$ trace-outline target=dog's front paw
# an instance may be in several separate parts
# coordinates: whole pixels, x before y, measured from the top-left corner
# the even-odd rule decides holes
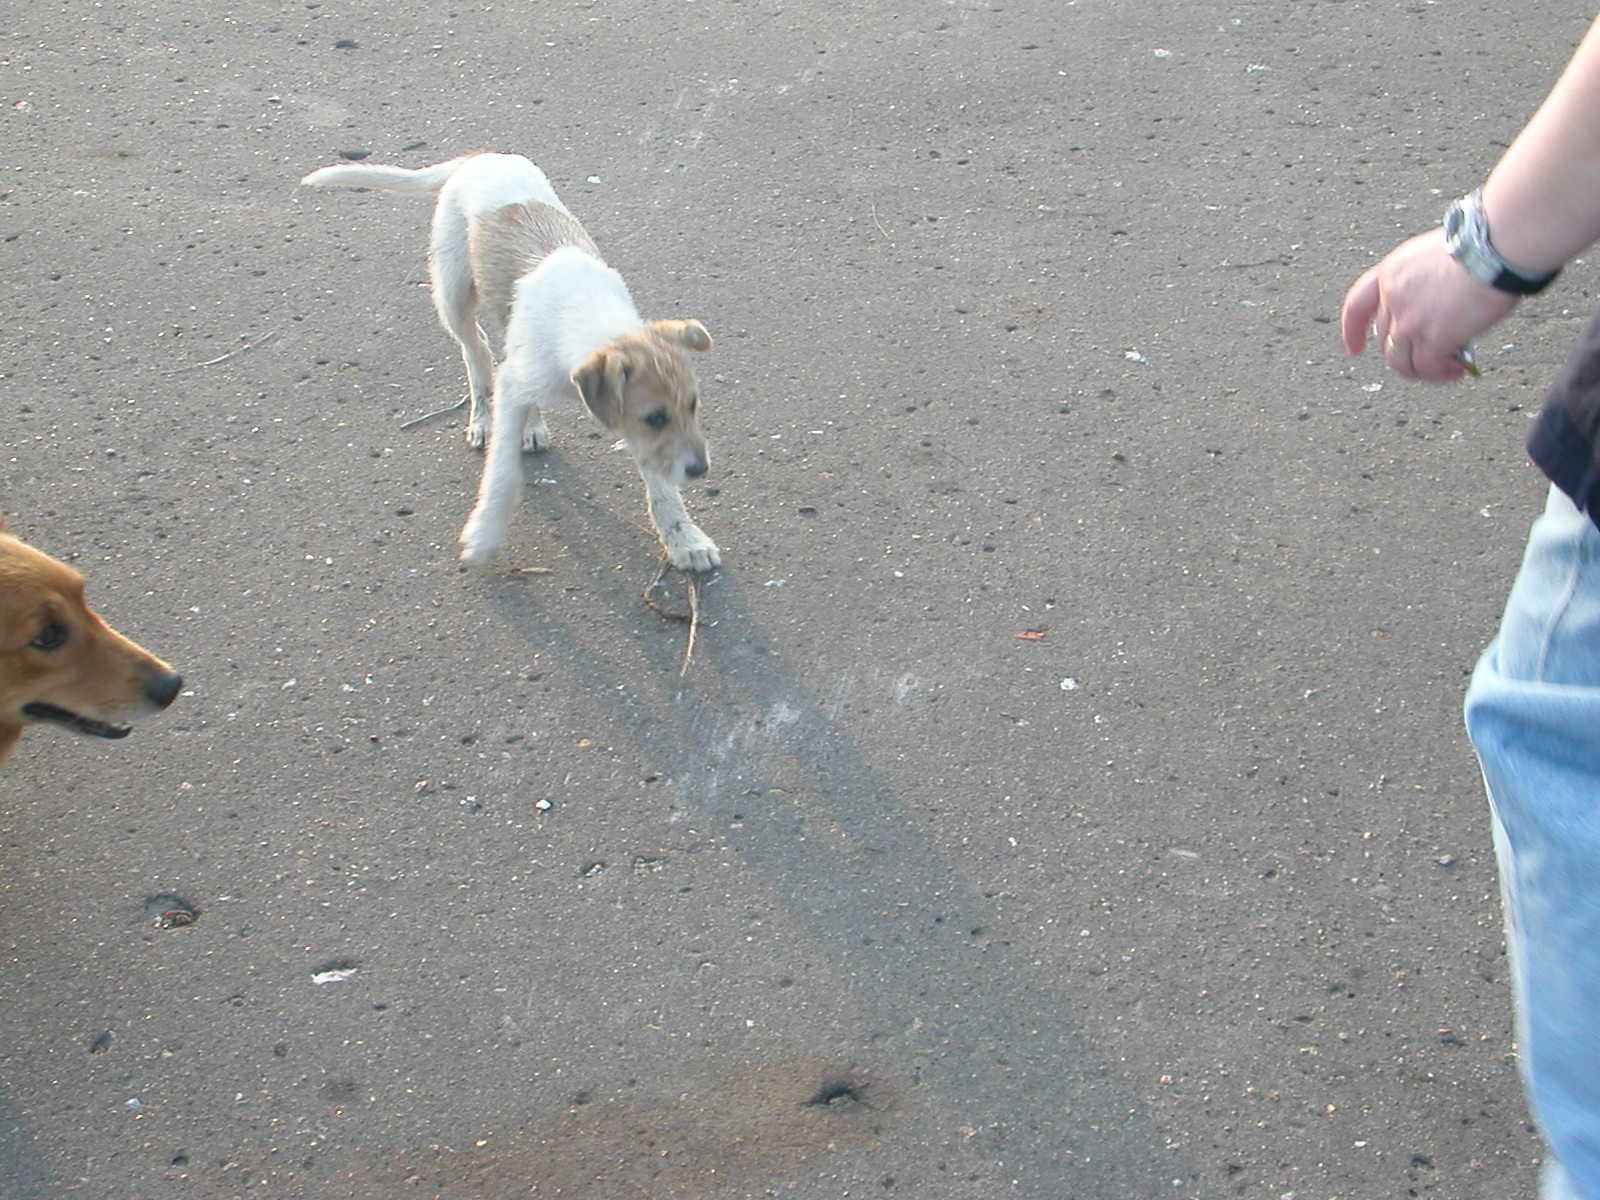
[[[549,449],[551,442],[550,434],[546,424],[542,419],[534,418],[528,421],[524,428],[521,444],[522,450],[526,452],[543,452]]]
[[[707,535],[696,526],[691,525],[678,531],[674,537],[662,539],[671,564],[680,569],[699,572],[712,570],[720,564],[720,554],[717,546]]]
[[[469,523],[462,533],[460,539],[460,562],[467,567],[483,567],[488,565],[500,551],[503,541],[501,536],[474,523]]]
[[[485,446],[487,439],[487,426],[482,420],[472,419],[467,423],[465,435],[468,446],[475,449],[481,449]]]

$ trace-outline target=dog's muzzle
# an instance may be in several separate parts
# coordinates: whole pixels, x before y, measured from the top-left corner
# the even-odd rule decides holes
[[[120,739],[128,736],[132,729],[129,725],[116,724],[85,716],[49,703],[37,701],[24,705],[21,711],[23,716],[34,722],[54,724],[81,734],[106,739]],[[152,677],[144,686],[144,698],[156,711],[168,707],[181,691],[183,680],[178,673],[167,671]]]

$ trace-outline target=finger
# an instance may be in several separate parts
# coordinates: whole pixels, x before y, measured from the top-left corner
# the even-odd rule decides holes
[[[1385,361],[1389,367],[1404,378],[1413,379],[1417,378],[1413,357],[1413,349],[1409,342],[1399,339],[1391,332],[1385,336],[1382,346]]]
[[[1376,270],[1374,266],[1362,274],[1346,293],[1341,310],[1341,337],[1347,353],[1353,356],[1360,354],[1366,346],[1368,326],[1379,306],[1380,298]]]
[[[1467,372],[1460,359],[1454,354],[1438,354],[1412,348],[1412,366],[1417,379],[1434,383],[1453,382],[1462,378]]]

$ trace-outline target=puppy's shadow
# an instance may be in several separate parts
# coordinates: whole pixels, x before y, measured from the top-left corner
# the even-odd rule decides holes
[[[588,424],[588,432],[555,430],[555,441],[547,450],[522,453],[522,497],[510,520],[506,545],[495,568],[502,572],[532,565],[547,565],[556,558],[573,563],[574,582],[611,573],[618,563],[631,562],[659,547],[646,510],[644,485],[632,460],[623,450],[612,449],[615,437]],[[483,450],[474,451],[474,485],[482,466]],[[615,555],[615,562],[605,562],[607,553]],[[693,513],[693,495],[685,497]]]
[[[593,504],[529,492],[529,507],[548,502],[561,516],[522,512],[514,536],[573,536],[564,575],[585,573],[598,602],[577,607],[545,602],[523,584],[493,585],[491,607],[510,630],[545,652],[608,717],[612,745],[664,770],[700,829],[715,830],[826,960],[829,973],[873,1018],[854,1040],[891,1058],[904,1086],[934,1115],[924,1133],[964,1126],[983,1131],[966,1149],[1006,1166],[1010,1195],[1141,1200],[1171,1191],[1174,1175],[1194,1175],[1174,1159],[1141,1095],[1068,1015],[1082,1008],[1068,980],[1047,975],[1012,948],[989,900],[967,880],[969,865],[950,860],[920,829],[931,805],[963,803],[961,797],[902,796],[862,757],[852,729],[761,627],[734,564],[700,584],[700,643],[684,677],[684,630],[646,610],[640,593],[656,564],[602,479]],[[598,613],[611,614],[612,626],[597,632]],[[617,561],[639,563],[636,573],[614,570]]]
[[[56,1190],[48,1170],[39,1153],[29,1118],[12,1104],[0,1082],[0,1183],[0,1194],[15,1200],[31,1200],[51,1194]]]

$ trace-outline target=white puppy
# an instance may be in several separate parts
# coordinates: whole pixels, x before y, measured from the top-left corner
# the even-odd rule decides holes
[[[649,514],[672,564],[686,570],[710,570],[721,562],[717,546],[688,516],[678,489],[685,480],[705,474],[709,461],[698,418],[698,388],[684,350],[709,350],[712,338],[698,320],[642,320],[621,276],[605,264],[583,227],[561,203],[543,172],[522,156],[482,153],[415,170],[382,165],[342,164],[313,171],[301,183],[438,193],[432,228],[430,263],[435,308],[441,322],[460,344],[469,380],[468,442],[483,445],[491,382],[494,395],[487,457],[476,505],[461,535],[463,563],[485,566],[503,546],[509,518],[522,491],[521,450],[546,450],[550,438],[540,407],[576,391],[592,414],[625,441],[645,481]],[[480,305],[494,311],[504,331],[503,361],[496,373],[488,342],[475,317]]]

